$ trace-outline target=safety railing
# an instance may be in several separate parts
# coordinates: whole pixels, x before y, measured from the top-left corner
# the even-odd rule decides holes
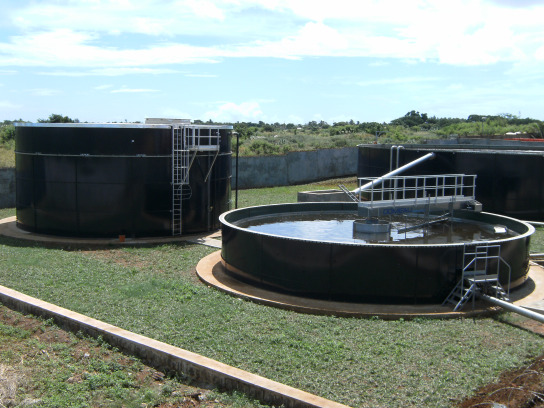
[[[192,125],[190,126],[183,126],[183,130],[185,147],[190,150],[194,150],[198,151],[203,150],[218,150],[220,145],[221,138],[219,129],[218,129]]]
[[[475,199],[476,183],[476,175],[454,174],[445,174],[441,175],[396,176],[389,177],[375,186],[371,186],[364,191],[364,199],[367,203],[382,202],[387,201],[392,202],[409,200],[415,204],[419,201],[425,203],[442,202],[447,200],[454,201],[459,198],[468,199]],[[361,177],[359,180],[359,186],[366,185],[381,178],[375,177]],[[362,190],[359,194],[363,194]],[[360,202],[362,198],[360,195]]]

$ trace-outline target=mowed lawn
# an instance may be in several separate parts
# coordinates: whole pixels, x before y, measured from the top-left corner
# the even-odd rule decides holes
[[[150,248],[122,248],[77,250],[51,249],[30,245],[8,238],[0,238],[0,284],[89,316],[206,356],[251,372],[354,407],[449,407],[482,385],[493,381],[502,371],[525,364],[528,360],[544,353],[544,341],[540,336],[507,323],[511,319],[507,313],[493,318],[442,320],[423,319],[391,321],[306,315],[259,305],[226,295],[201,283],[193,272],[198,261],[216,249],[190,244],[162,245]],[[239,191],[239,207],[244,206],[296,201],[297,191],[335,187],[337,180],[309,185],[247,190]],[[15,214],[14,209],[0,210],[0,219]],[[544,252],[539,247],[532,252]]]

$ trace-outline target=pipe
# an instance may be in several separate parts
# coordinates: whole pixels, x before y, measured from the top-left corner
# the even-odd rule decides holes
[[[501,307],[507,310],[521,315],[537,321],[544,324],[544,315],[523,307],[517,306],[513,304],[496,298],[485,294],[479,293],[478,297],[488,302]]]
[[[401,173],[410,168],[426,160],[431,159],[435,157],[435,153],[432,152],[425,155],[394,170],[352,191],[352,193],[357,194],[363,191],[380,184],[385,180],[391,177]]]
[[[235,180],[236,185],[235,196],[235,209],[239,208],[238,207],[238,194],[239,186],[238,182],[239,178],[239,133],[237,132],[233,132],[231,133],[236,135],[236,165],[235,169],[236,173]]]
[[[396,168],[400,167],[399,166],[400,153],[400,149],[404,149],[404,146],[400,145],[398,146],[397,147],[397,151],[396,164]]]
[[[392,145],[390,148],[390,173],[393,169],[393,153],[395,148],[397,148],[397,146],[396,145]],[[398,168],[398,165],[397,166]]]

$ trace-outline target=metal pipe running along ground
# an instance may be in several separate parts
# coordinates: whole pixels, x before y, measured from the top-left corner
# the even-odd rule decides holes
[[[537,321],[544,324],[544,315],[541,314],[520,306],[517,306],[513,304],[482,293],[479,293],[477,296],[481,299],[487,302],[501,307],[507,310],[521,315]]]
[[[431,152],[392,171],[383,175],[372,181],[352,191],[353,194],[358,194],[363,191],[380,184],[387,179],[403,172],[408,169],[413,167],[418,164],[426,160],[431,159],[435,157],[435,153]]]

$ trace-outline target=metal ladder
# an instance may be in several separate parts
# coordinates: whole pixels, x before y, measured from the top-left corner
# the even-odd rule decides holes
[[[454,311],[461,310],[466,303],[472,299],[474,309],[474,301],[477,293],[481,292],[505,301],[509,301],[508,297],[509,295],[504,289],[499,282],[499,268],[502,261],[507,267],[509,272],[508,281],[510,281],[511,267],[500,255],[500,245],[483,244],[474,246],[472,250],[466,243],[463,250],[463,268],[461,277],[459,281],[446,298],[442,305],[450,304],[454,305]],[[495,261],[496,265],[496,272],[488,273],[491,261]]]
[[[337,185],[339,186],[340,190],[344,192],[351,200],[355,202],[359,202],[359,199],[357,195],[348,190],[346,186],[342,184]]]
[[[172,178],[171,182],[172,186],[172,235],[182,235],[182,208],[183,200],[188,199],[187,194],[190,194],[189,179],[190,170],[198,152],[204,151],[209,152],[215,152],[214,158],[207,175],[206,180],[210,174],[219,152],[221,139],[219,129],[216,128],[194,125],[177,124],[172,126]]]
[[[184,186],[188,184],[189,162],[189,151],[186,146],[184,134],[184,127],[180,126],[173,126],[172,129],[172,212],[172,235],[181,235],[182,231],[182,208],[183,190]]]

